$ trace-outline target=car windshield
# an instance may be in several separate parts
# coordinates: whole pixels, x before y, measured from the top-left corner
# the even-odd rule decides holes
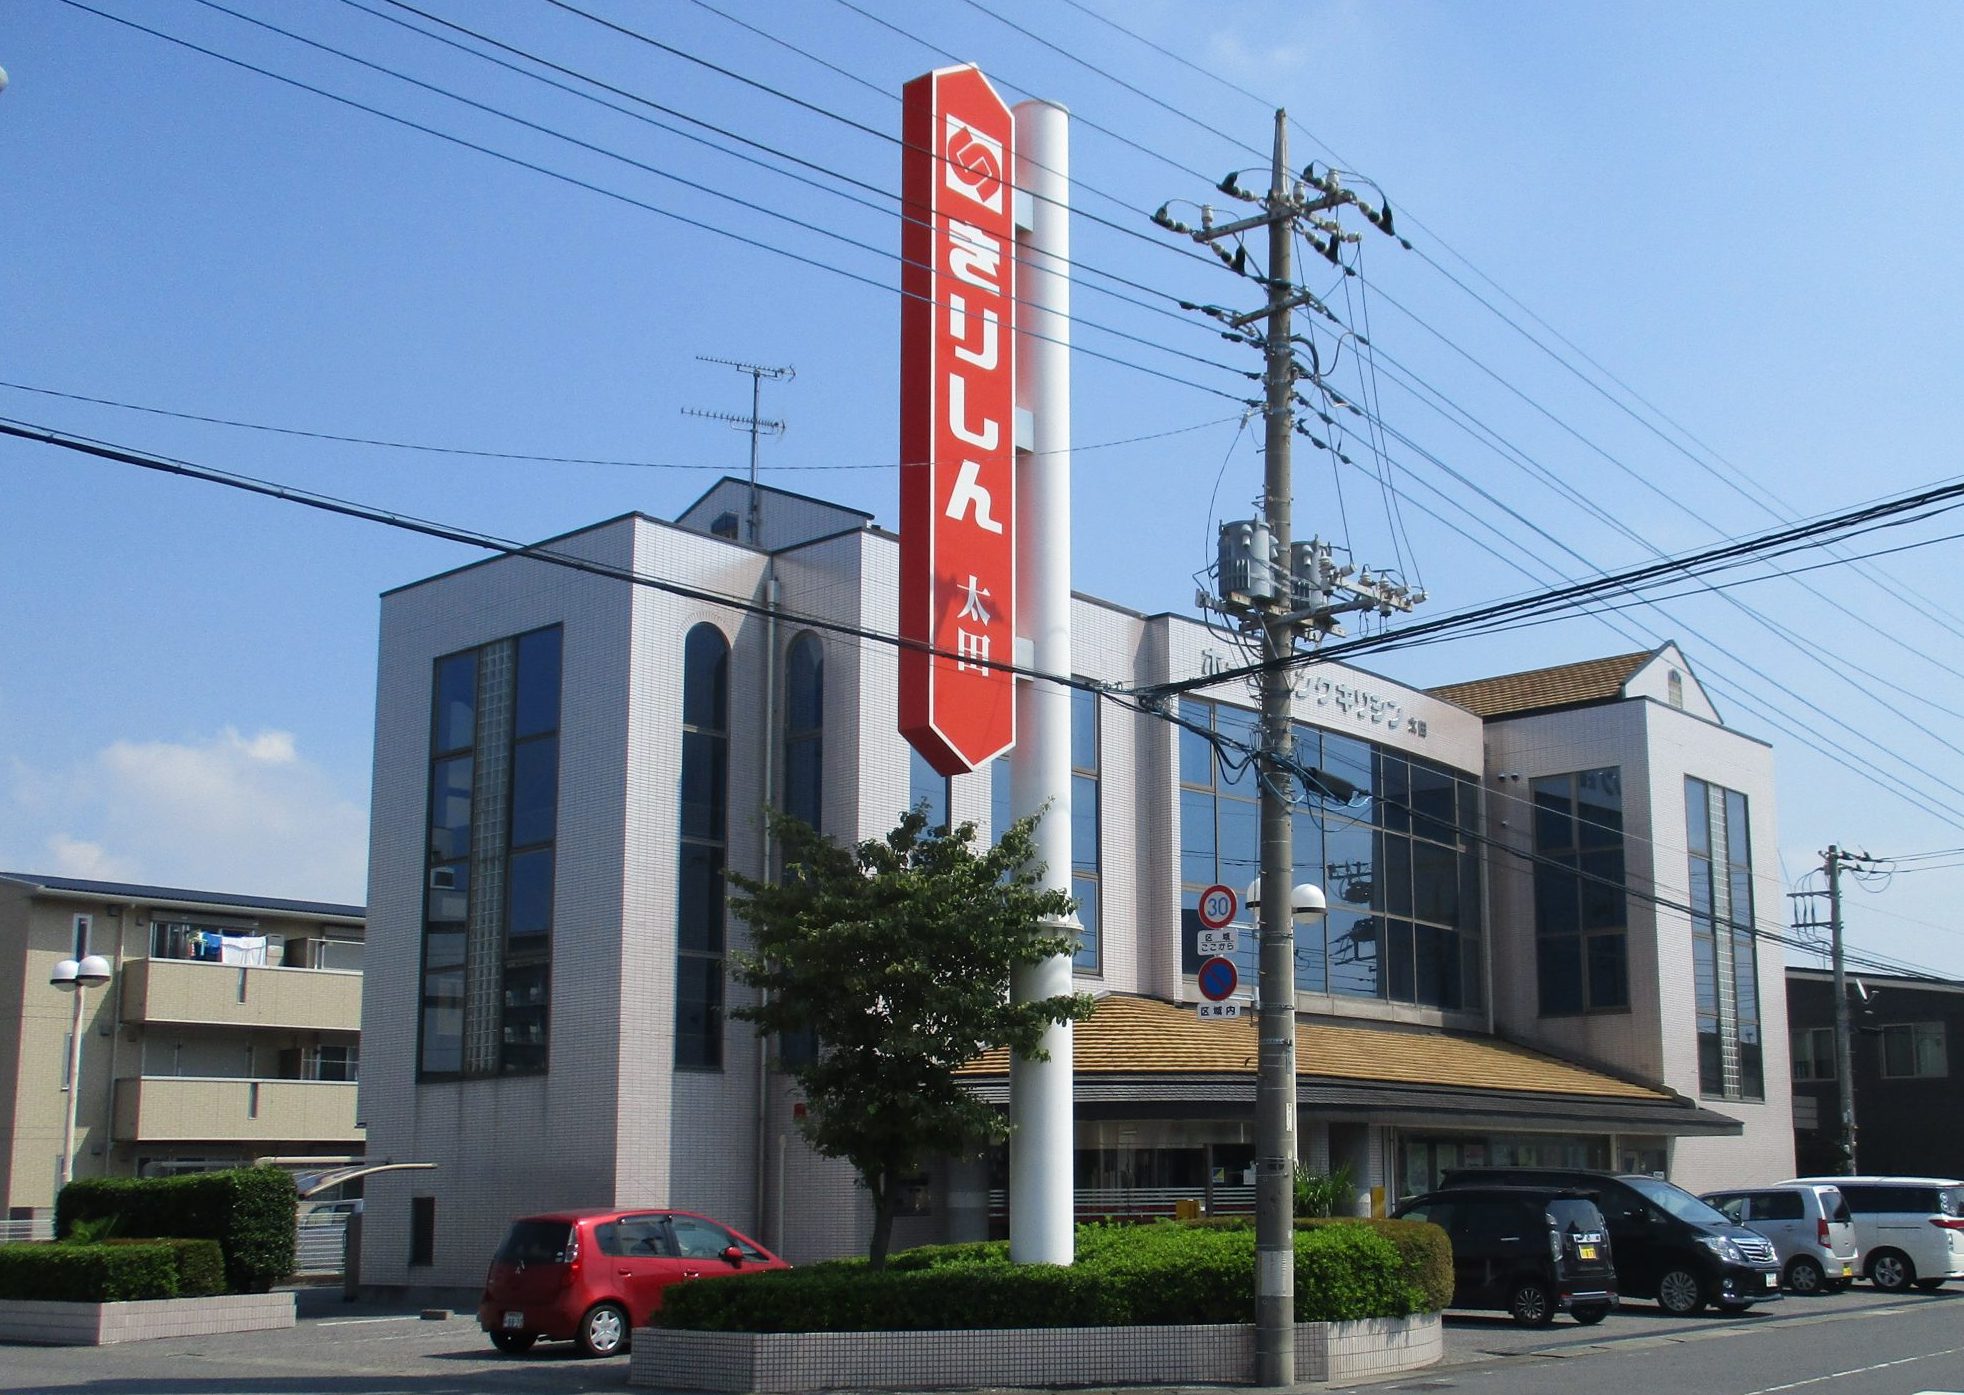
[[[1722,1213],[1682,1188],[1658,1179],[1643,1177],[1625,1177],[1624,1181],[1651,1202],[1673,1216],[1692,1223],[1708,1225],[1715,1224],[1728,1226],[1732,1224]]]

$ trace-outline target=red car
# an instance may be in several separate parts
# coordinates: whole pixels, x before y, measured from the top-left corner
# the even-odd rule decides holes
[[[501,1352],[526,1352],[538,1339],[575,1341],[587,1356],[606,1356],[627,1351],[633,1326],[649,1324],[668,1285],[686,1280],[746,1274],[791,1267],[757,1243],[705,1216],[667,1209],[584,1209],[553,1212],[516,1220],[490,1265],[478,1314],[479,1324]]]

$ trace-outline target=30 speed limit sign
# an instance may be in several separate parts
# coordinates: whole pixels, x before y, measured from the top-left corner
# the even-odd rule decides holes
[[[1209,930],[1222,930],[1233,922],[1239,903],[1235,892],[1226,885],[1216,884],[1208,887],[1200,894],[1197,911],[1201,924]]]

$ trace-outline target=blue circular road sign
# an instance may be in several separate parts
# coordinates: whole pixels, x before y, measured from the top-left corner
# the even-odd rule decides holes
[[[1213,957],[1202,962],[1197,973],[1198,988],[1203,997],[1211,1001],[1218,1002],[1225,1000],[1235,991],[1238,983],[1238,971],[1232,960],[1224,957]]]

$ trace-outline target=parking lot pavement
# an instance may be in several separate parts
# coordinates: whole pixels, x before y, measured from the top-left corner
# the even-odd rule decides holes
[[[1546,1328],[1522,1328],[1500,1313],[1451,1311],[1446,1316],[1444,1367],[1500,1357],[1558,1354],[1592,1346],[1650,1341],[1705,1341],[1792,1323],[1812,1324],[1881,1315],[1890,1311],[1964,1300],[1964,1286],[1951,1286],[1936,1292],[1889,1295],[1860,1284],[1841,1293],[1802,1298],[1790,1296],[1732,1315],[1708,1310],[1690,1318],[1674,1318],[1651,1302],[1629,1299],[1597,1326],[1585,1327],[1562,1315]]]
[[[303,1296],[300,1324],[292,1330],[164,1340],[97,1348],[0,1347],[0,1390],[24,1393],[86,1391],[91,1395],[495,1395],[499,1392],[553,1392],[557,1395],[628,1391],[626,1359],[578,1360],[570,1344],[545,1344],[516,1359],[494,1352],[470,1312],[454,1312],[445,1320],[423,1320],[416,1311],[369,1304],[345,1304],[316,1292]],[[1649,1303],[1631,1302],[1593,1328],[1562,1318],[1547,1328],[1519,1328],[1501,1314],[1455,1313],[1446,1316],[1445,1361],[1433,1372],[1505,1359],[1583,1355],[1587,1349],[1705,1341],[1797,1323],[1813,1325],[1964,1301],[1964,1286],[1930,1294],[1882,1295],[1863,1286],[1846,1293],[1814,1299],[1786,1299],[1737,1317],[1710,1314],[1676,1320]]]

